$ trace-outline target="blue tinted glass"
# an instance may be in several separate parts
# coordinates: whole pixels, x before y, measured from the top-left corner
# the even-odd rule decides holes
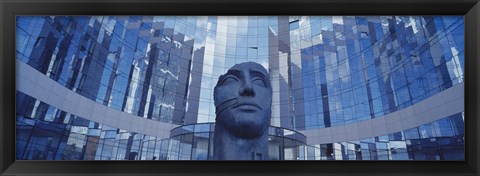
[[[164,127],[187,124],[194,126],[193,137],[159,138],[107,126],[88,117],[78,117],[28,95],[19,90],[16,96],[18,147],[18,159],[116,159],[148,159],[211,158],[213,150],[210,142],[202,139],[212,137],[210,126],[202,123],[215,122],[215,109],[213,103],[213,89],[217,76],[236,63],[251,61],[262,63],[270,73],[274,95],[272,110],[272,125],[294,130],[321,130],[326,127],[341,127],[346,124],[362,123],[373,118],[389,118],[388,114],[402,111],[463,82],[464,58],[464,25],[462,16],[372,16],[332,17],[324,16],[302,17],[275,16],[263,17],[170,16],[166,17],[139,16],[97,17],[78,16],[73,17],[22,16],[17,18],[16,31],[16,51],[18,60],[41,72],[39,76],[43,76],[56,82],[76,95],[85,97],[111,109],[122,111],[119,118],[140,118],[167,123]],[[312,146],[301,146],[295,141],[284,142],[291,144],[291,148],[281,149],[286,155],[277,158],[366,159],[447,159],[462,158],[464,121],[461,114],[396,133],[354,141],[342,142]],[[433,150],[431,141],[438,141],[440,152],[435,152],[431,156],[416,153]],[[171,136],[169,129],[163,129],[162,136]],[[395,149],[385,148],[387,142]],[[48,138],[46,134],[60,137]],[[305,153],[297,151],[307,148]]]
[[[290,22],[290,30],[294,30],[299,28],[299,20],[294,21]]]

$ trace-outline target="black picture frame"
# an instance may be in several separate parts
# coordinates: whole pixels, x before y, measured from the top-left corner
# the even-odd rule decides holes
[[[315,0],[205,0],[201,1],[189,0],[102,0],[0,0],[0,10],[1,14],[0,27],[1,38],[0,81],[0,125],[0,175],[137,175],[243,175],[247,174],[262,175],[369,175],[459,175],[470,176],[479,175],[480,163],[480,145],[478,111],[478,85],[480,77],[478,72],[480,55],[480,5],[479,0]],[[239,161],[15,161],[15,19],[16,15],[464,15],[465,19],[465,131],[465,161],[247,161],[243,162]]]

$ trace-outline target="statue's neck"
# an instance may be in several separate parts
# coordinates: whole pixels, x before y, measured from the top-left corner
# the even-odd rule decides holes
[[[245,138],[240,138],[230,133],[222,127],[220,125],[216,125],[215,129],[214,140],[214,159],[219,160],[266,160],[268,157],[268,133],[265,133],[258,137],[249,139]]]

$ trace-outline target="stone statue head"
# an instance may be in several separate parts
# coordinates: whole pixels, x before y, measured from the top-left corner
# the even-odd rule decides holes
[[[216,107],[216,125],[220,125],[227,131],[240,138],[255,138],[265,133],[268,128],[270,121],[272,98],[272,89],[267,70],[260,64],[252,62],[246,62],[244,63],[236,64],[228,70],[226,74],[220,76],[217,84],[214,89],[214,103]]]

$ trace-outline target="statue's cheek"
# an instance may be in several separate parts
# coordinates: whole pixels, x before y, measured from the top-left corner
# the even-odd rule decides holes
[[[235,92],[228,88],[218,88],[216,92],[215,91],[215,95],[214,97],[215,101],[219,102],[220,104],[220,102],[228,100],[236,97],[234,93]]]

